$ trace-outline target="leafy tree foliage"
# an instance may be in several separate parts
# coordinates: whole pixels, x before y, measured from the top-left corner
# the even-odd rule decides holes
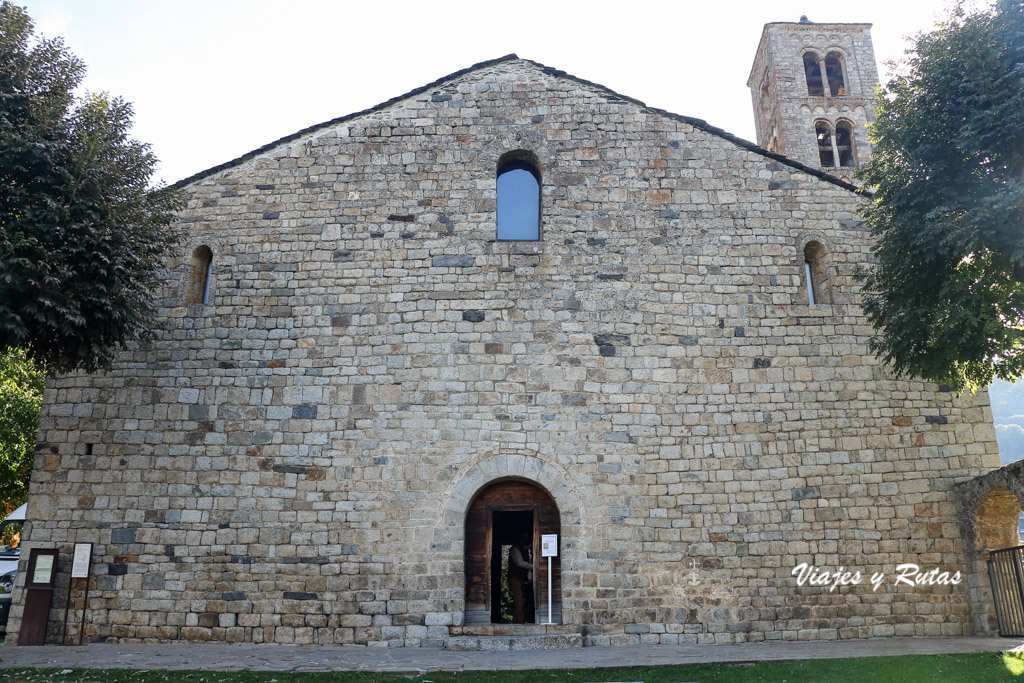
[[[108,363],[122,342],[146,336],[153,313],[152,292],[160,284],[163,262],[173,251],[179,236],[169,225],[180,197],[167,189],[150,190],[148,186],[156,160],[146,144],[129,139],[132,111],[130,104],[103,94],[90,94],[77,101],[73,92],[84,76],[84,64],[64,47],[60,39],[34,38],[32,21],[20,7],[4,2],[0,6],[0,298],[0,349],[22,347],[52,371],[93,370]]]
[[[878,263],[865,276],[866,312],[878,331],[874,349],[898,371],[971,390],[990,384],[995,376],[1011,380],[1024,374],[1024,3],[1000,0],[985,11],[969,12],[961,3],[933,33],[920,35],[897,77],[879,94],[876,122],[870,131],[873,147],[872,160],[859,175],[875,192],[863,215],[878,239],[875,254]]]
[[[29,476],[32,470],[44,383],[46,374],[35,366],[28,357],[24,349],[9,349],[0,353],[0,500],[8,511],[27,501]]]

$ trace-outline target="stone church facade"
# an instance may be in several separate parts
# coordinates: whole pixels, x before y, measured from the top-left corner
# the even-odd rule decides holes
[[[25,547],[58,547],[64,564],[73,542],[95,543],[85,639],[95,641],[161,640],[439,646],[494,632],[498,537],[529,528],[535,553],[537,622],[546,619],[547,578],[537,545],[541,533],[560,535],[552,579],[555,627],[522,633],[559,633],[575,644],[681,643],[976,633],[968,585],[801,587],[791,572],[798,564],[893,574],[900,563],[975,573],[953,486],[1000,465],[986,392],[962,396],[925,381],[894,378],[871,353],[854,270],[868,263],[872,240],[856,214],[864,199],[856,187],[813,166],[730,136],[704,122],[654,109],[600,86],[513,55],[469,68],[372,109],[310,128],[182,182],[189,199],[179,218],[189,233],[182,260],[172,264],[153,341],[127,349],[109,371],[58,378],[46,390]],[[540,178],[540,239],[533,241],[496,240],[497,173],[509,158],[534,167]],[[830,24],[848,60],[861,34]],[[18,591],[10,623],[16,632],[23,609]],[[760,50],[755,75],[773,72]],[[55,604],[64,605],[68,582],[65,571]],[[58,609],[49,636],[61,638]]]

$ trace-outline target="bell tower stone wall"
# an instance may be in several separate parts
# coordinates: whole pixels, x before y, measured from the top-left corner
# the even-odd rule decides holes
[[[874,119],[874,98],[878,75],[870,34],[871,23],[811,23],[804,17],[797,23],[778,22],[765,25],[748,82],[751,91],[758,145],[848,180],[852,179],[853,170],[867,161],[870,155],[866,124]]]

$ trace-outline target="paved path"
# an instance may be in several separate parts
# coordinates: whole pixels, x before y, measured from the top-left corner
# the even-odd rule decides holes
[[[235,645],[182,643],[150,645],[96,644],[81,646],[0,647],[0,667],[59,667],[226,670],[253,669],[271,671],[384,671],[398,673],[421,673],[429,671],[502,670],[545,668],[568,669],[607,667],[681,665],[715,662],[741,662],[915,654],[932,654],[1014,650],[1024,652],[1024,639],[972,637],[947,638],[898,638],[832,641],[794,641],[720,645],[590,647],[577,649],[494,652],[455,652],[426,648],[374,648],[339,646]]]

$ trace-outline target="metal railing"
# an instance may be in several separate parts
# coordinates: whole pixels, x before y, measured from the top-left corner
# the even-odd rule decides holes
[[[999,635],[1003,637],[1024,637],[1024,546],[1015,547],[992,551],[988,560],[988,570],[996,612]]]

